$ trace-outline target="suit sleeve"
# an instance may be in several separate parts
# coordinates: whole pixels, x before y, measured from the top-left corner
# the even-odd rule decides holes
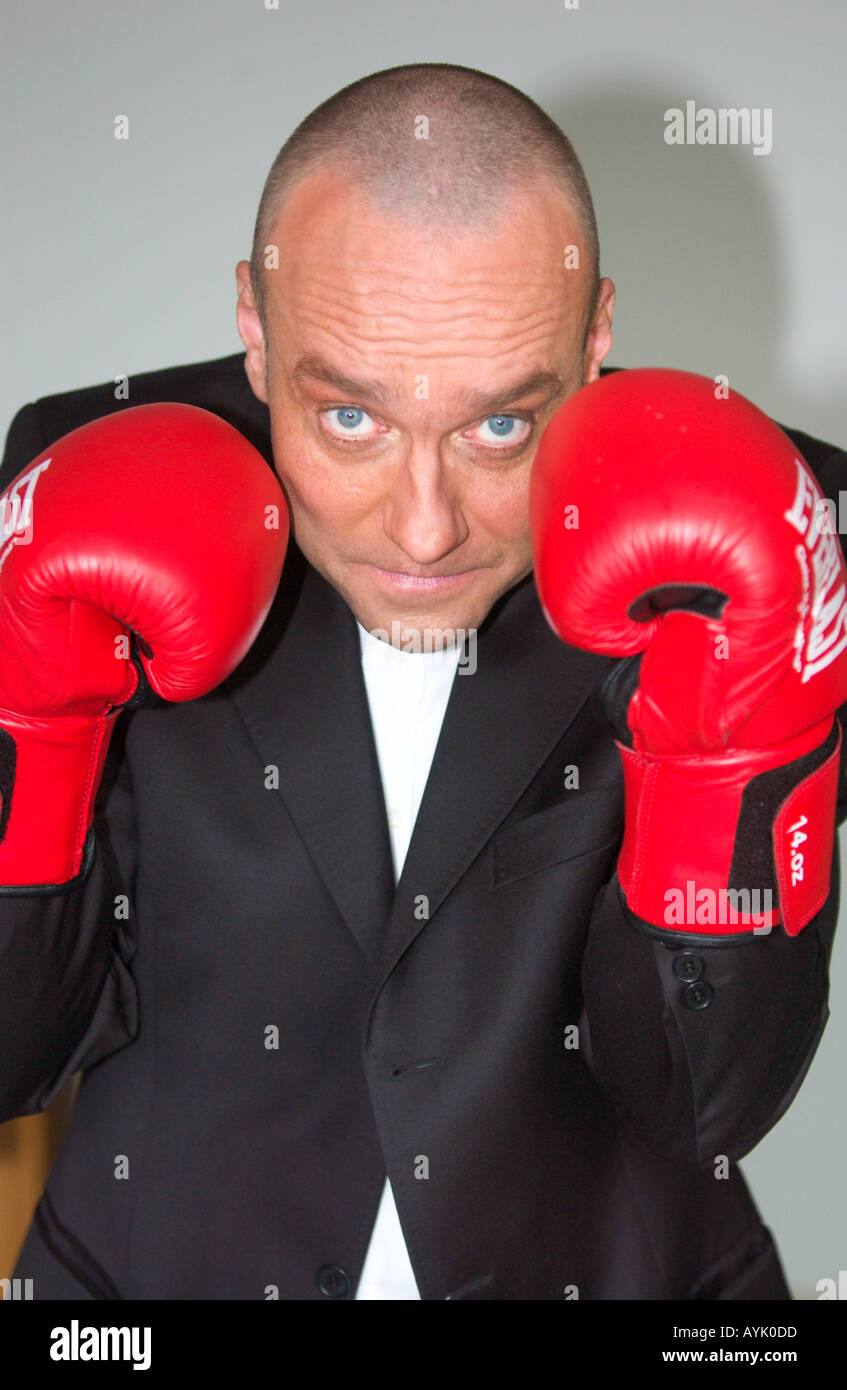
[[[589,927],[582,972],[587,1065],[619,1115],[656,1152],[680,1163],[711,1166],[721,1154],[734,1161],[748,1153],[785,1113],[806,1075],[828,1019],[829,967],[841,889],[838,837],[834,842],[829,897],[821,910],[794,939],[779,929],[741,944],[675,947],[644,932],[627,906],[616,875],[598,895]],[[817,475],[825,496],[835,499],[847,486],[847,454],[788,430]],[[843,744],[837,811],[838,825],[847,818],[847,737]],[[847,732],[846,704],[837,713]]]
[[[71,1076],[130,1042],[137,1032],[137,994],[129,966],[135,942],[133,899],[136,861],[134,804],[123,747],[128,715],[124,715],[115,729],[95,808],[95,853],[86,877],[70,891],[52,895],[0,895],[0,1121],[47,1108]],[[41,429],[37,406],[26,406],[17,414],[10,429],[0,476],[0,491],[50,442]]]
[[[789,1107],[809,1067],[828,1018],[828,966],[838,905],[839,866],[837,847],[834,853],[830,896],[824,907],[795,939],[779,930],[742,944],[671,948],[640,930],[627,910],[616,876],[602,891],[595,906],[583,961],[582,980],[589,1064],[597,1081],[619,1114],[656,1153],[686,1164],[711,1165],[719,1154],[736,1161],[752,1149]]]

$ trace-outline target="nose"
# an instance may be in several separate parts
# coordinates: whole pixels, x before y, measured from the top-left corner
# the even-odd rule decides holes
[[[436,445],[411,445],[408,454],[394,473],[383,511],[383,526],[386,536],[418,566],[435,565],[460,546],[468,538],[469,530],[463,511],[455,479],[450,477]]]

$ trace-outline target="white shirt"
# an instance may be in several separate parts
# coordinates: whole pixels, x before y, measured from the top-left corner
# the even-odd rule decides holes
[[[402,870],[441,729],[460,654],[458,645],[434,652],[403,651],[373,636],[359,625],[363,672],[382,781],[396,883]],[[386,1179],[357,1293],[356,1300],[411,1300],[420,1298],[396,1208],[390,1182]]]

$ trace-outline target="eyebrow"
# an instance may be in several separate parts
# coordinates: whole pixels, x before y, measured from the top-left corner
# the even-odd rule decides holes
[[[291,374],[292,383],[305,376],[324,382],[352,398],[374,400],[389,408],[396,403],[396,393],[377,381],[359,380],[337,370],[318,356],[306,355],[300,357]],[[470,393],[464,400],[469,413],[482,415],[506,403],[543,391],[548,401],[558,394],[564,394],[566,388],[558,374],[552,371],[543,370],[533,372],[521,379],[495,391]]]

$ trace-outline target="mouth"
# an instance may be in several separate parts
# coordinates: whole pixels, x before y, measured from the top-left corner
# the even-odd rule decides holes
[[[370,564],[366,567],[375,575],[380,582],[396,591],[411,593],[439,593],[462,587],[477,571],[469,570],[445,575],[425,576],[402,571],[392,571]]]

